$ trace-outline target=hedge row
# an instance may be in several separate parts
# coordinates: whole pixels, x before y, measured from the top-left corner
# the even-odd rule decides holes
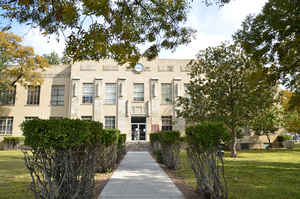
[[[31,151],[24,151],[25,155],[25,165],[29,170],[32,177],[32,184],[31,188],[36,199],[47,198],[51,199],[72,198],[82,198],[91,199],[93,196],[95,171],[104,172],[108,171],[114,168],[117,162],[121,160],[126,151],[125,147],[126,135],[117,130],[111,129],[103,129],[103,125],[97,121],[92,121],[65,119],[61,119],[41,120],[39,119],[27,121],[22,124],[22,128],[25,139],[24,143],[31,148]]]
[[[205,122],[197,125],[186,127],[186,137],[180,137],[180,133],[177,131],[161,131],[157,133],[150,134],[151,145],[154,153],[158,161],[166,164],[168,168],[175,169],[178,167],[178,156],[183,143],[186,145],[187,155],[197,183],[197,188],[202,198],[219,199],[224,199],[228,198],[227,186],[224,184],[225,180],[220,178],[224,177],[223,157],[220,150],[220,146],[231,139],[230,134],[223,123]]]
[[[161,131],[159,132],[150,134],[150,140],[153,151],[157,158],[158,162],[166,164],[167,167],[171,169],[177,169],[178,167],[179,154],[180,150],[181,142],[180,132],[178,131]]]

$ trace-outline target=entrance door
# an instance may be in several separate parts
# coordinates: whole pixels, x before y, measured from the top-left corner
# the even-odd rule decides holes
[[[146,117],[132,117],[131,120],[132,139],[133,140],[146,140]]]

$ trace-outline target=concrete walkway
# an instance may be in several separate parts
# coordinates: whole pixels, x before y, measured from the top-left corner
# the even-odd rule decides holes
[[[114,173],[109,181],[104,188],[98,199],[184,199],[183,195],[169,178],[165,172],[164,172],[150,155],[148,152],[128,152],[122,161],[118,169]]]

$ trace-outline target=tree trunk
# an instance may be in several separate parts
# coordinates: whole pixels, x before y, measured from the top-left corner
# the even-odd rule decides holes
[[[266,134],[269,144],[270,145],[266,148],[268,149],[272,149],[272,144],[270,140],[269,134]]]
[[[237,148],[236,150],[237,144],[237,136],[235,131],[233,128],[232,133],[232,140],[231,153],[231,157],[232,157],[236,158],[237,156]]]

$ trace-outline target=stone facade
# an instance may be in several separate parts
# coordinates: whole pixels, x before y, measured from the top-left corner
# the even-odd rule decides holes
[[[183,119],[176,118],[175,109],[173,103],[178,96],[184,95],[184,84],[189,83],[188,71],[185,67],[189,60],[167,59],[156,59],[152,61],[140,60],[143,67],[141,71],[137,71],[133,68],[129,68],[126,65],[120,66],[112,60],[104,60],[99,62],[89,61],[78,62],[70,66],[62,65],[53,66],[43,72],[44,82],[40,87],[39,100],[38,104],[28,104],[28,89],[17,84],[15,103],[10,105],[0,105],[0,119],[7,117],[13,118],[12,131],[0,134],[5,135],[21,136],[22,132],[19,125],[27,118],[33,117],[37,117],[41,119],[48,119],[52,117],[83,118],[91,118],[106,124],[105,117],[115,118],[115,127],[127,134],[127,141],[134,139],[149,140],[149,133],[162,129],[162,117],[167,117],[172,118],[173,130],[179,130],[183,133],[185,124]],[[55,105],[51,104],[52,86],[64,86],[64,100],[63,104]],[[167,84],[171,86],[172,98],[168,104],[162,102],[162,84]],[[116,89],[115,103],[111,104],[107,103],[107,84],[114,85]],[[84,84],[87,84],[93,88],[93,96],[90,103],[86,103],[84,97]],[[143,89],[143,99],[136,101],[134,92],[135,84],[139,84]],[[141,131],[138,135],[133,136],[133,131]],[[135,127],[131,123],[136,123]]]

